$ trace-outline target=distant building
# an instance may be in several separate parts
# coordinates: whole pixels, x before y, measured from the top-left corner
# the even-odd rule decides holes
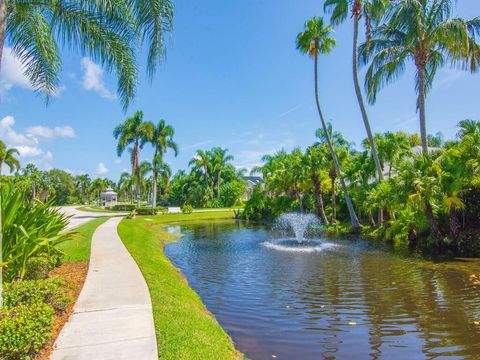
[[[259,184],[263,182],[263,178],[259,176],[245,176],[244,179],[246,181],[247,185],[247,190],[244,196],[244,200],[246,200],[250,199],[251,196],[255,187]]]
[[[100,195],[101,203],[100,205],[107,207],[113,206],[117,204],[117,193],[110,187],[108,187],[104,193],[103,191]]]

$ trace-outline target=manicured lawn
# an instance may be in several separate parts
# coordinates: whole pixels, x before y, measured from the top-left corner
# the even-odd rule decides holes
[[[233,218],[233,211],[223,212],[183,214],[138,217],[133,220],[125,219],[119,224],[118,231],[123,242],[138,264],[148,284],[152,301],[158,348],[159,358],[176,360],[183,359],[222,360],[243,358],[240,353],[236,352],[232,340],[208,311],[199,297],[188,285],[187,281],[164,254],[163,250],[164,242],[175,241],[175,236],[166,232],[163,228],[165,224],[170,222]],[[146,217],[153,221],[145,221]]]
[[[113,210],[105,209],[102,208],[97,206],[91,206],[85,205],[87,206],[83,206],[76,208],[81,211],[91,212],[110,213],[114,212]]]
[[[79,234],[74,240],[60,244],[58,248],[65,253],[64,258],[63,258],[65,262],[73,262],[84,261],[89,260],[90,256],[91,241],[94,232],[98,226],[99,226],[109,219],[108,217],[101,217],[88,222],[74,229]]]

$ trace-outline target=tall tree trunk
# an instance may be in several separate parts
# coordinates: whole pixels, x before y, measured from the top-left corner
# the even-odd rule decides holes
[[[419,112],[420,122],[420,132],[422,144],[422,148],[424,155],[428,155],[428,145],[426,125],[425,97],[425,90],[426,86],[425,79],[425,70],[423,65],[417,65],[418,88],[418,92],[417,107]]]
[[[137,207],[140,207],[140,191],[141,193],[140,186],[140,181],[139,162],[139,149],[138,140],[137,142],[134,149],[134,170],[136,177],[136,191],[137,203]]]
[[[362,117],[371,149],[371,153],[374,160],[377,172],[378,180],[381,181],[383,180],[383,174],[381,165],[376,148],[373,137],[368,117],[365,106],[364,101],[359,82],[358,73],[358,36],[359,20],[360,14],[354,13],[354,26],[353,49],[353,72],[354,86],[357,99],[359,107],[361,111]]]
[[[434,216],[432,207],[429,201],[425,201],[425,214],[427,218],[432,235],[436,241],[436,247],[440,249],[443,239],[443,237],[439,228],[438,223]]]
[[[370,225],[373,227],[377,226],[376,225],[376,223],[371,211],[369,211],[369,215],[368,213],[369,217]]]
[[[339,163],[338,162],[326,123],[321,109],[318,92],[318,56],[319,55],[315,54],[314,61],[314,67],[315,89],[315,96],[317,108],[325,134],[332,158],[335,165],[338,176],[339,176],[341,185],[343,190],[347,205],[351,221],[352,229],[354,231],[358,230],[359,226],[360,225],[345,183],[343,179]],[[318,50],[318,40],[316,44]]]
[[[152,180],[152,208],[154,208],[156,207],[157,195],[157,170],[153,171]]]
[[[326,216],[325,212],[324,203],[321,191],[321,184],[317,174],[313,174],[315,175],[312,175],[312,180],[314,187],[314,196],[317,210],[317,214],[322,220],[325,225],[329,225],[329,222]]]
[[[332,223],[335,224],[336,220],[337,209],[336,202],[336,193],[335,182],[335,178],[333,177],[331,177],[331,182],[332,200]]]

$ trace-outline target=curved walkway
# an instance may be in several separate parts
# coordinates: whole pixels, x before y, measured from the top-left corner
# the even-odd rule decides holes
[[[59,211],[68,216],[70,216],[69,223],[66,228],[66,230],[69,230],[79,226],[91,220],[101,217],[124,216],[128,213],[118,212],[114,212],[110,213],[106,212],[90,212],[77,209],[80,206],[64,206],[58,208]]]
[[[117,233],[117,226],[122,218],[112,218],[97,228],[93,236],[89,269],[85,283],[74,308],[74,312],[56,340],[50,360],[71,359],[99,360],[138,359],[157,359],[157,347],[149,291],[142,274],[137,265],[124,246]]]

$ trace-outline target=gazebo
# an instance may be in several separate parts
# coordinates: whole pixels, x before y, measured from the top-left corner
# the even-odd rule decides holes
[[[108,207],[113,206],[117,204],[117,194],[111,187],[107,187],[106,191],[101,193],[100,196],[102,203],[105,207]]]

